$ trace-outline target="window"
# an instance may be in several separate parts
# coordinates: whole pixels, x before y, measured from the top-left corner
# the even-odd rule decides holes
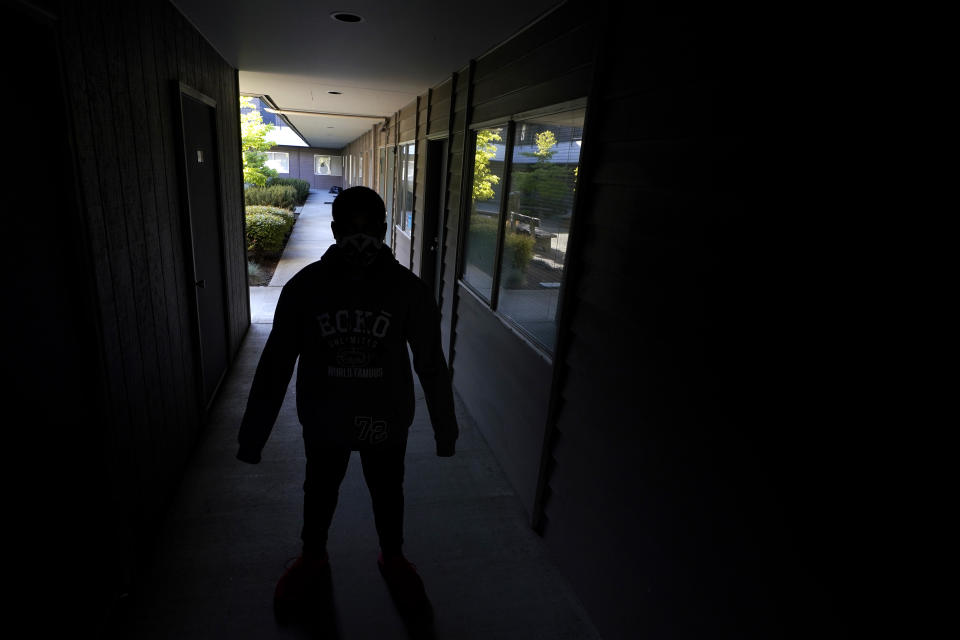
[[[378,193],[382,196],[385,194],[385,164],[386,148],[379,148],[379,154],[377,186]]]
[[[286,152],[270,152],[266,152],[267,159],[265,165],[275,170],[279,173],[289,173],[289,154]]]
[[[331,175],[331,160],[330,156],[326,156],[314,155],[314,175]]]
[[[385,199],[387,218],[389,220],[393,218],[394,204],[394,192],[396,164],[396,147],[390,147],[386,149],[387,161]],[[387,234],[388,236],[392,235],[392,232]]]
[[[379,149],[379,155],[377,185],[377,190],[383,199],[386,207],[386,218],[388,221],[392,219],[392,204],[391,200],[392,190],[393,168],[393,149],[388,149],[384,147]],[[389,247],[392,233],[388,232],[385,240]],[[389,169],[387,166],[389,156]],[[392,183],[388,185],[388,180]]]
[[[469,214],[463,280],[501,315],[516,325],[533,340],[552,353],[555,346],[557,309],[574,205],[585,109],[577,108],[561,112],[515,120],[508,125],[476,130],[472,203]]]
[[[506,126],[480,129],[475,132],[474,174],[472,188],[472,195],[466,244],[464,279],[488,302],[492,301],[493,282],[500,217],[502,181],[504,170],[504,144],[506,137]]]
[[[399,164],[397,168],[400,172],[398,190],[398,205],[395,218],[395,224],[409,235],[411,231],[413,220],[414,185],[415,163],[416,158],[415,149],[415,143],[409,143],[399,146]]]

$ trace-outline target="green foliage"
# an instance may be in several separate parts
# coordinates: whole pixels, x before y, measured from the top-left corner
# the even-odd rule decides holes
[[[528,207],[536,210],[559,214],[565,213],[572,201],[573,186],[577,174],[565,165],[549,162],[557,150],[552,148],[557,144],[555,133],[548,130],[537,134],[535,141],[538,151],[522,153],[528,157],[534,157],[538,160],[529,168],[519,164],[514,164],[514,169],[511,173],[511,190],[515,198],[515,206],[519,209]]]
[[[248,259],[247,266],[248,279],[252,281],[258,281],[263,278],[265,269],[261,265],[254,261]]]
[[[309,194],[310,188],[310,183],[306,180],[295,178],[285,178],[275,177],[267,180],[266,186],[292,186],[296,190],[297,204],[300,205],[304,204]]]
[[[492,276],[495,256],[497,231],[497,219],[473,213],[470,217],[467,241],[467,255],[470,263],[488,275]]]
[[[470,220],[467,242],[469,262],[482,271],[492,276],[495,257],[497,236],[497,219],[473,214]],[[505,234],[504,257],[504,278],[507,286],[516,286],[521,283],[528,265],[532,258],[535,240],[533,236],[526,233],[513,231],[508,227]]]
[[[555,134],[551,131],[547,130],[538,134],[535,139],[538,151],[527,154],[538,158],[538,161],[549,161],[556,152],[551,148],[557,144],[557,140]]]
[[[476,201],[488,200],[494,197],[493,185],[498,184],[500,177],[490,172],[489,163],[496,153],[496,148],[493,143],[502,140],[498,130],[481,129],[477,131],[472,198]]]
[[[527,266],[532,259],[535,240],[534,236],[524,233],[518,233],[507,231],[505,236],[504,257],[504,263],[524,273]]]
[[[247,215],[254,214],[268,214],[278,216],[284,219],[286,226],[285,232],[289,232],[293,227],[296,217],[292,212],[286,209],[276,207],[259,205],[249,205],[244,208]]]
[[[272,148],[275,144],[266,140],[266,136],[272,129],[274,125],[263,123],[260,111],[254,110],[247,113],[240,113],[241,129],[241,146],[243,165],[244,182],[260,186],[264,186],[269,178],[276,177],[278,172],[264,165],[267,158],[265,152]],[[240,96],[239,104],[241,109],[254,106],[251,98],[244,96]]]
[[[246,218],[246,237],[248,254],[254,257],[278,256],[282,250],[288,229],[288,223],[283,217],[267,213],[247,213]]]
[[[245,188],[245,205],[263,205],[277,207],[292,210],[297,204],[297,193],[294,187],[286,185],[279,185],[275,186],[257,187],[257,186]]]

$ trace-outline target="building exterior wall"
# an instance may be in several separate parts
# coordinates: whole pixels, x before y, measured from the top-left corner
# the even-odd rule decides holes
[[[278,145],[272,148],[271,152],[284,152],[289,154],[288,163],[289,172],[285,173],[280,173],[278,177],[285,177],[302,179],[308,181],[313,189],[327,191],[334,186],[343,187],[344,183],[342,168],[341,150],[337,149],[311,148]],[[342,175],[321,175],[315,174],[314,155],[331,156],[333,174],[338,172]]]
[[[416,139],[420,151],[428,136],[447,135],[449,147],[440,301],[444,338],[456,388],[540,532],[605,638],[702,637],[737,629],[752,602],[766,604],[757,558],[734,539],[732,532],[762,527],[760,521],[729,500],[741,486],[736,473],[717,474],[712,492],[701,483],[724,459],[757,466],[723,445],[710,450],[711,430],[729,428],[747,438],[748,425],[738,424],[729,399],[740,393],[732,380],[742,373],[716,327],[741,335],[724,317],[738,293],[730,280],[703,277],[709,273],[733,275],[736,266],[721,247],[738,247],[748,236],[741,205],[744,128],[734,87],[723,87],[724,52],[736,50],[720,44],[727,19],[692,7],[649,10],[638,33],[636,21],[621,19],[619,2],[592,5],[574,0],[564,4],[510,40],[462,68],[395,115],[397,141]],[[584,98],[587,106],[577,197],[560,301],[558,341],[554,353],[543,352],[460,280],[473,155],[470,126]],[[394,243],[402,262],[414,264],[425,240],[417,235],[418,216],[410,240]],[[712,553],[734,558],[743,574],[697,561]],[[418,179],[417,201],[426,196]],[[719,539],[723,551],[707,551]]]

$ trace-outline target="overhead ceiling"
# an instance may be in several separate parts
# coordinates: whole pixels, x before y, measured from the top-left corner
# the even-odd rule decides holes
[[[284,0],[172,0],[229,64],[239,69],[240,93],[266,95],[282,110],[383,117],[394,113],[474,59],[491,49],[558,5],[563,0],[485,0],[481,3],[434,0],[348,0],[344,3]],[[331,117],[287,114],[287,118],[312,147],[341,148],[369,130],[378,119]],[[330,18],[334,12],[349,12],[363,17],[362,22],[344,23]]]

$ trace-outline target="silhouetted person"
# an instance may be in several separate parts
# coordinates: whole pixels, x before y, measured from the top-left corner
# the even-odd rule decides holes
[[[319,260],[300,270],[282,289],[275,312],[274,323],[257,368],[239,432],[239,460],[257,464],[282,404],[295,362],[299,356],[296,396],[307,460],[301,554],[278,582],[275,597],[278,615],[303,599],[328,572],[327,536],[352,450],[359,450],[365,479],[370,492],[380,546],[378,565],[402,611],[429,614],[422,581],[402,552],[404,458],[409,428],[414,417],[415,399],[407,343],[413,355],[413,365],[424,389],[439,457],[453,456],[458,435],[450,378],[441,346],[439,313],[430,289],[420,278],[399,264],[383,241],[387,227],[383,200],[373,190],[355,186],[340,193],[334,201],[332,228],[336,241]]]

